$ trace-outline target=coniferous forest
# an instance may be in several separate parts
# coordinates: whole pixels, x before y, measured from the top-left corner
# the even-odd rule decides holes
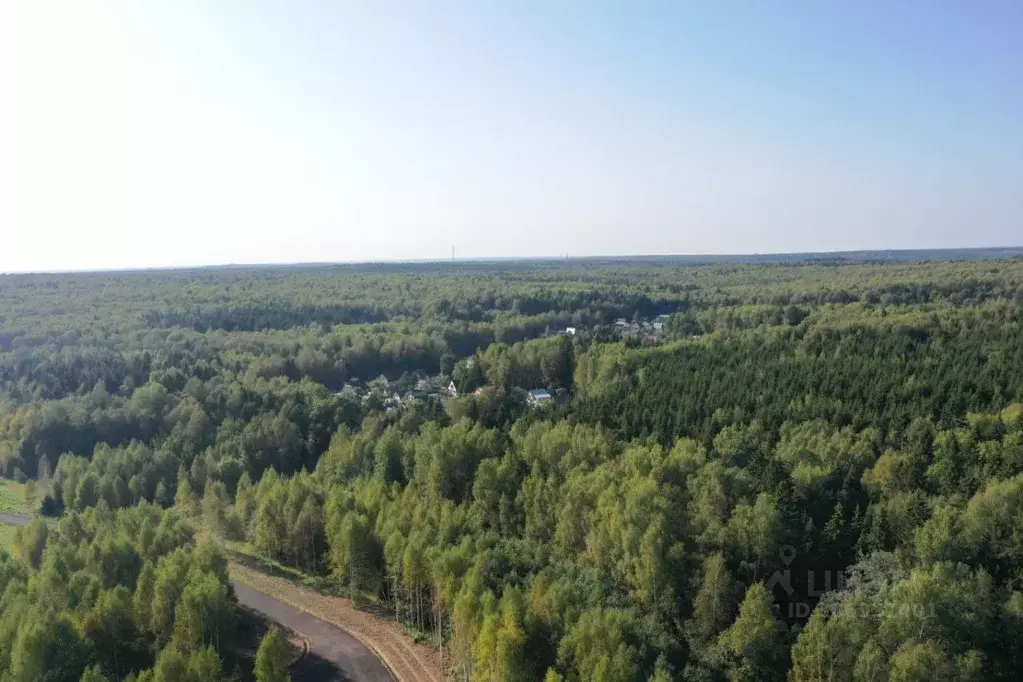
[[[691,262],[669,258],[310,266],[0,276],[0,476],[31,488],[34,519],[0,549],[0,682],[211,681],[249,678],[237,655],[238,608],[222,546],[226,542],[301,573],[311,584],[399,620],[408,636],[438,650],[451,680],[610,682],[1017,680],[1023,672],[1023,258],[941,258],[919,260],[826,258],[777,262]],[[277,682],[282,674],[269,654],[257,657],[256,680]]]

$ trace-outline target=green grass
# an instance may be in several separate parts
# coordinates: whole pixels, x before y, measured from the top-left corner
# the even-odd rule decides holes
[[[9,479],[0,479],[0,512],[27,515],[34,515],[36,511],[36,501],[29,498],[30,484],[18,483]]]
[[[330,596],[351,597],[351,591],[339,585],[333,578],[324,575],[309,573],[258,554],[250,543],[220,539],[221,545],[226,549],[230,557],[252,569],[261,571],[273,576],[279,577],[296,584]],[[357,601],[360,606],[376,606],[381,603],[380,594],[371,590],[361,590],[357,596]]]
[[[12,547],[15,534],[17,530],[15,527],[3,525],[0,525],[0,550],[6,551],[10,552]]]

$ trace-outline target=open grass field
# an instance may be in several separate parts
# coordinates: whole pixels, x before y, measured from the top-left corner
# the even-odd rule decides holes
[[[31,485],[23,483],[18,483],[12,480],[0,478],[0,512],[27,515],[35,515],[36,505],[32,495]]]
[[[0,524],[0,550],[10,551],[12,546],[17,528]]]

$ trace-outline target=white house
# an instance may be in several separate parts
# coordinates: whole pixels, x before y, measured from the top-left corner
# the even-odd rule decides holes
[[[456,388],[455,384],[453,380],[449,382],[447,389],[448,394],[453,397],[457,397],[458,393],[457,386]]]
[[[576,333],[576,328],[574,327],[566,327],[564,334],[574,336]]]

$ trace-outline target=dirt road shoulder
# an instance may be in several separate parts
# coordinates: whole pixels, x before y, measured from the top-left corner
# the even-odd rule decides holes
[[[402,634],[398,626],[393,622],[353,608],[347,599],[328,596],[296,585],[282,578],[267,575],[232,560],[230,567],[231,576],[234,581],[251,587],[310,614],[351,634],[377,655],[390,671],[397,682],[441,682],[445,679],[439,654],[428,647],[414,643]]]

